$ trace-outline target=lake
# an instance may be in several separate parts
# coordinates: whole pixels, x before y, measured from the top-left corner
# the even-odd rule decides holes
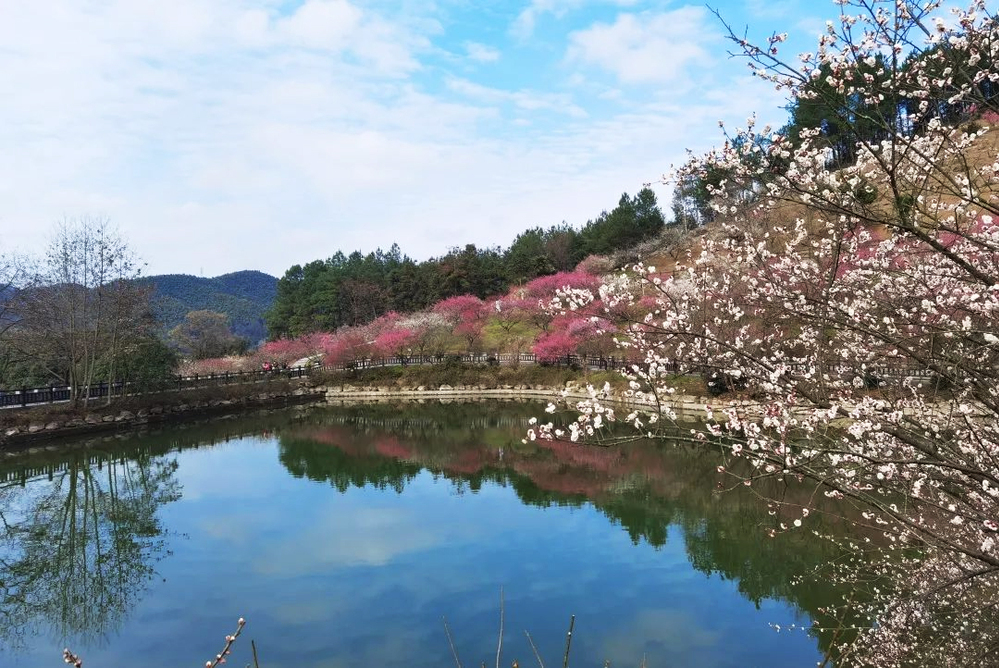
[[[241,615],[248,622],[228,664],[252,663],[250,640],[256,641],[261,667],[455,666],[442,620],[446,618],[463,667],[495,666],[501,608],[504,632],[502,665],[538,666],[525,631],[529,632],[546,666],[561,667],[570,615],[575,615],[570,666],[629,666],[768,667],[816,665],[830,638],[787,628],[809,626],[836,594],[821,579],[793,585],[793,578],[830,558],[829,547],[804,531],[768,539],[764,530],[773,520],[749,490],[717,493],[716,453],[659,442],[639,442],[616,448],[522,442],[529,417],[543,415],[542,404],[494,403],[413,404],[297,408],[69,443],[57,450],[0,459],[0,666],[59,666],[64,645],[82,655],[86,668],[203,666],[221,647]]]

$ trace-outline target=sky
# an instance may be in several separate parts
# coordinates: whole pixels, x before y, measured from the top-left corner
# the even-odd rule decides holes
[[[786,119],[785,98],[751,75],[743,60],[730,58],[723,26],[706,6],[675,0],[170,0],[0,0],[0,252],[41,253],[60,219],[106,218],[121,232],[150,274],[181,273],[210,276],[252,268],[280,277],[289,267],[344,252],[399,248],[417,261],[444,254],[453,246],[508,246],[521,230],[566,222],[577,227],[616,205],[620,195],[652,182],[665,212],[671,192],[659,179],[687,155],[721,143],[718,120],[739,127],[752,112],[779,125]],[[839,9],[827,0],[716,0],[711,4],[729,24],[762,40],[773,32],[789,31],[788,54],[814,49],[815,37]]]

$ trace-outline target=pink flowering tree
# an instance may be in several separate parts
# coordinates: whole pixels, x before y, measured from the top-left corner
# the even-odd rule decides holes
[[[333,333],[323,336],[322,341],[323,365],[340,365],[349,364],[359,359],[370,357],[373,353],[374,340],[367,338],[371,333],[355,327],[342,327]]]
[[[438,302],[433,308],[433,312],[445,318],[450,322],[452,331],[465,340],[469,351],[475,350],[482,336],[488,313],[485,303],[479,298],[473,295],[459,295]]]
[[[412,329],[395,327],[397,328],[386,329],[379,334],[374,343],[374,349],[377,354],[386,357],[395,356],[405,360],[412,354],[412,346],[417,337]]]
[[[560,330],[542,335],[532,347],[532,351],[536,356],[539,363],[554,363],[564,359],[576,353],[580,340],[564,330]]]
[[[572,272],[561,272],[536,278],[525,285],[523,298],[550,299],[558,290],[573,289],[596,289],[600,283],[600,276],[578,269]]]
[[[731,35],[757,75],[790,94],[800,110],[816,109],[821,121],[788,134],[754,125],[728,133],[724,147],[689,162],[672,177],[703,184],[715,220],[696,252],[666,277],[640,264],[598,288],[605,307],[633,315],[618,337],[628,354],[645,360],[628,372],[630,408],[621,412],[605,401],[607,389],[590,388],[590,399],[572,403],[579,416],[566,427],[538,424],[528,436],[572,440],[600,437],[609,421],[626,421],[644,434],[677,440],[679,433],[722,450],[719,479],[749,485],[769,502],[774,520],[767,532],[819,531],[818,515],[833,515],[832,524],[856,529],[840,540],[845,556],[819,574],[840,581],[847,592],[842,606],[829,611],[842,625],[830,630],[838,665],[880,666],[989,666],[999,660],[999,147],[999,128],[990,127],[999,79],[999,25],[984,0],[948,16],[936,2],[845,0],[839,21],[830,23],[815,52],[785,61],[780,49],[786,35],[778,32],[759,44]],[[709,369],[747,389],[731,402],[722,397],[706,410],[704,430],[678,429],[668,379],[675,364],[693,372]],[[598,298],[594,289],[563,290],[556,306],[567,312],[588,307]],[[792,502],[769,492],[786,484],[809,486],[814,502]]]
[[[292,339],[284,338],[263,343],[252,357],[261,363],[268,362],[279,365],[291,365],[297,362],[321,355],[323,334],[313,333]]]

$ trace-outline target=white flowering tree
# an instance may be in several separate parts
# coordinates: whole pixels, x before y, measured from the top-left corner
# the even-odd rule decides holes
[[[573,405],[578,415],[567,427],[536,425],[530,438],[600,438],[608,421],[628,422],[644,435],[664,434],[674,420],[669,379],[678,367],[690,373],[714,372],[737,391],[708,410],[706,429],[690,431],[690,441],[717,444],[723,451],[722,475],[765,492],[774,478],[807,487],[794,501],[768,496],[775,520],[770,532],[813,530],[818,513],[833,513],[858,527],[843,542],[851,557],[828,568],[850,591],[842,609],[842,628],[831,629],[838,664],[884,666],[975,666],[999,664],[999,113],[999,26],[983,0],[962,11],[944,12],[939,2],[840,0],[841,16],[820,40],[817,52],[786,61],[779,50],[786,36],[777,33],[758,46],[733,33],[732,37],[757,74],[790,94],[798,109],[810,107],[821,122],[786,133],[750,126],[727,135],[724,147],[690,162],[671,176],[683,183],[711,174],[708,184],[718,224],[675,271],[665,275],[639,265],[600,288],[599,295],[581,289],[561,294],[561,308],[572,309],[600,298],[609,310],[622,303],[643,313],[618,340],[640,362],[629,370],[631,408],[615,411],[602,389]]]

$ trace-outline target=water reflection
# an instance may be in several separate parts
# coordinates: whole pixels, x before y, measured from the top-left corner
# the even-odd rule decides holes
[[[560,662],[565,616],[587,612],[577,644],[581,665],[612,658],[616,665],[637,665],[647,653],[651,665],[780,666],[815,660],[830,640],[824,637],[776,650],[760,633],[774,616],[809,624],[836,593],[820,580],[793,586],[792,579],[832,557],[829,545],[801,532],[768,540],[763,528],[774,519],[749,491],[715,494],[717,459],[707,451],[645,441],[614,449],[522,442],[527,418],[538,413],[538,405],[410,404],[298,409],[102,441],[0,463],[0,593],[0,643],[27,646],[25,667],[82,638],[92,646],[90,665],[114,665],[141,651],[149,667],[204,662],[205,650],[194,649],[181,661],[177,653],[192,647],[212,650],[235,616],[246,615],[257,642],[268,650],[267,666],[389,665],[432,666],[451,661],[440,627],[440,614],[451,616],[473,664],[495,652],[496,590],[507,585],[511,658],[531,658],[521,633],[528,627],[550,661]]]
[[[177,461],[167,457],[152,457],[147,452],[107,453],[76,451],[55,462],[37,464],[34,470],[22,468],[0,485],[0,615],[0,637],[7,646],[20,647],[30,635],[47,628],[51,637],[90,640],[104,638],[118,629],[153,573],[153,564],[164,556],[164,528],[156,514],[161,505],[181,498],[175,476]],[[32,473],[41,472],[43,481],[33,480]]]
[[[835,624],[821,610],[836,594],[826,581],[800,577],[836,557],[835,548],[808,532],[793,532],[772,540],[764,530],[776,522],[753,490],[718,491],[717,454],[703,447],[676,446],[658,441],[638,441],[623,447],[586,447],[568,443],[522,442],[528,415],[536,415],[537,407],[486,415],[475,404],[413,407],[380,405],[343,409],[322,418],[320,423],[292,429],[280,435],[280,460],[293,475],[328,482],[339,491],[368,486],[400,492],[424,469],[451,480],[457,490],[478,491],[486,481],[512,487],[523,504],[542,507],[591,505],[627,532],[633,543],[644,542],[661,549],[670,539],[671,527],[679,527],[690,565],[707,575],[716,574],[735,583],[740,593],[759,607],[766,598],[793,603],[806,627],[812,619],[827,627]],[[812,527],[824,532],[841,530],[816,521]],[[792,502],[795,489],[782,489],[783,498]],[[824,651],[832,638],[818,638]]]

